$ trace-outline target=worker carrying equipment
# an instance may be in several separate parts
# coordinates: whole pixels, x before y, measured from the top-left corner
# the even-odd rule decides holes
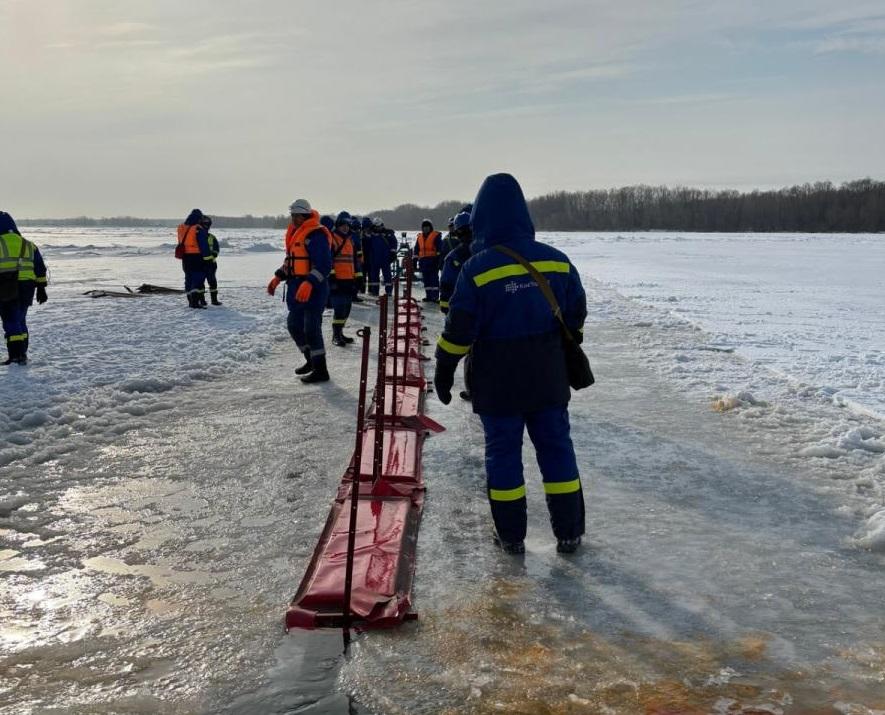
[[[354,292],[355,268],[355,251],[351,231],[351,216],[347,211],[341,211],[334,221],[334,230],[331,235],[332,271],[330,278],[331,303],[333,310],[333,344],[342,347],[354,342],[353,338],[346,336],[343,331],[351,311]]]
[[[204,266],[211,299],[212,306],[221,306],[222,304],[218,299],[217,274],[217,259],[220,253],[220,245],[218,240],[210,231],[212,224],[212,218],[205,215],[201,224],[207,230],[207,241],[209,249],[209,255],[204,258]],[[205,295],[201,299],[201,304],[205,306]]]
[[[48,300],[46,289],[47,283],[47,270],[41,254],[36,245],[22,236],[11,214],[0,211],[0,314],[8,355],[2,365],[27,364],[27,354],[29,347],[29,334],[27,324],[27,313],[35,298],[40,305]]]
[[[439,302],[439,285],[440,253],[442,249],[442,237],[440,232],[434,230],[432,222],[428,219],[423,219],[421,226],[421,232],[417,235],[414,250],[414,254],[418,259],[419,268],[425,288],[424,302]]]
[[[474,412],[479,415],[485,431],[488,499],[499,540],[506,551],[521,553],[526,532],[526,495],[521,455],[523,434],[526,428],[535,447],[558,551],[574,552],[584,532],[584,504],[581,482],[571,439],[568,411],[570,388],[559,321],[529,270],[494,246],[503,245],[522,256],[548,280],[561,309],[562,319],[579,342],[586,314],[586,298],[578,272],[564,253],[535,239],[535,232],[520,185],[509,173],[489,176],[479,190],[470,219],[473,232],[472,258],[463,266],[451,298],[445,328],[437,344],[435,387],[442,402],[449,403],[457,362],[471,352],[469,383]]]
[[[285,237],[286,261],[275,273],[267,288],[269,294],[273,295],[281,282],[286,282],[286,293],[285,298],[289,312],[287,323],[288,330],[299,351],[304,355],[306,363],[295,371],[305,384],[329,381],[322,331],[322,317],[329,294],[328,278],[332,265],[331,245],[332,237],[328,230],[320,224],[320,216],[304,198],[290,204],[290,220]]]
[[[182,260],[182,266],[185,276],[185,291],[190,309],[205,308],[206,259],[211,255],[208,242],[208,230],[203,226],[204,214],[198,209],[193,209],[183,223],[178,226],[177,233],[178,242],[175,255]]]

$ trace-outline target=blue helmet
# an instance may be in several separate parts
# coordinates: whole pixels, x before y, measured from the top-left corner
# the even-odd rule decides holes
[[[333,218],[329,215],[323,215],[320,219],[320,224],[330,230],[330,231],[334,229],[335,223]]]
[[[466,213],[470,214],[471,213],[473,208],[473,203],[469,203],[462,207],[459,213]]]
[[[349,212],[345,211],[340,211],[335,220],[335,225],[337,226],[346,223],[350,225],[352,218]]]
[[[358,217],[355,216],[351,218],[350,223],[352,230],[359,230],[362,225],[362,220]]]
[[[362,228],[367,231],[373,227],[373,223],[372,218],[367,216],[362,219]]]
[[[453,228],[456,232],[470,226],[470,213],[462,211],[455,216],[453,220]]]

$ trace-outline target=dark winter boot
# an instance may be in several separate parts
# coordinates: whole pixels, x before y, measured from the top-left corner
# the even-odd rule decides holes
[[[202,291],[197,294],[198,302],[198,306],[203,308],[207,307],[207,300],[206,302],[205,292]]]
[[[222,304],[218,299],[218,292],[219,291],[215,290],[210,291],[211,299],[211,304],[214,306],[221,306]]]
[[[506,541],[496,534],[494,540],[497,546],[499,546],[505,553],[513,555],[525,554],[525,546],[523,541],[513,542]]]
[[[583,539],[579,536],[572,539],[560,539],[558,540],[556,549],[558,553],[571,554],[576,552]]]
[[[459,392],[459,397],[463,400],[468,402],[472,401],[472,397],[470,393],[466,390]]]
[[[341,328],[341,337],[343,340],[345,344],[350,344],[354,343],[354,338],[348,336],[343,333],[343,325]]]
[[[313,367],[313,363],[312,363],[309,349],[302,352],[306,360],[305,364],[295,370],[295,375],[306,375],[313,371]]]
[[[20,362],[21,354],[21,341],[7,342],[8,359],[1,364],[5,365],[16,364]]]
[[[333,325],[333,336],[332,341],[333,345],[340,347],[344,347],[348,344],[345,340],[343,336],[342,330],[342,326],[338,325]]]
[[[311,384],[325,382],[331,380],[327,369],[325,355],[312,359],[313,365],[313,371],[308,375],[301,378],[301,381],[306,384]]]

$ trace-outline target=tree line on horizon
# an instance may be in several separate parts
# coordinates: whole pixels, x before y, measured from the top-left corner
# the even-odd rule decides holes
[[[558,191],[531,199],[528,204],[536,229],[548,231],[629,231],[664,230],[698,232],[885,232],[885,182],[867,178],[836,185],[831,182],[817,182],[771,190],[740,191],[640,185],[609,189],[567,192]],[[386,225],[399,229],[417,229],[423,219],[429,218],[439,230],[445,230],[447,221],[467,202],[463,201],[445,201],[431,208],[405,203],[393,209],[377,211],[368,215],[380,217]],[[176,226],[180,220],[122,217],[97,219],[81,217],[72,219],[40,219],[21,221],[22,225],[81,226]],[[285,228],[287,216],[247,216],[236,217],[213,216],[213,228]]]

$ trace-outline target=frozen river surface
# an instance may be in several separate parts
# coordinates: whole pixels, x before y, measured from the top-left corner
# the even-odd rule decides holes
[[[260,289],[278,262],[279,232],[218,232],[226,246],[220,270],[224,308],[192,314],[177,296],[95,301],[80,295],[89,288],[180,281],[166,231],[44,230],[27,232],[44,248],[54,278],[48,305],[33,310],[33,364],[0,376],[0,713],[626,713],[875,713],[885,711],[885,504],[881,407],[882,272],[871,269],[883,256],[878,237],[554,235],[580,266],[590,293],[589,350],[599,382],[572,401],[573,430],[588,501],[588,546],[573,559],[555,555],[534,460],[526,454],[531,518],[527,557],[506,559],[492,546],[482,474],[482,437],[476,419],[463,404],[431,405],[431,414],[449,430],[428,442],[425,457],[428,498],[420,538],[415,600],[420,620],[395,632],[363,634],[345,661],[336,634],[282,634],[282,614],[304,570],[350,450],[355,401],[355,350],[331,353],[332,384],[308,389],[291,378],[295,360],[284,327],[284,309]],[[372,321],[369,308],[356,308],[355,320]],[[428,316],[429,333],[440,331],[440,316]]]

